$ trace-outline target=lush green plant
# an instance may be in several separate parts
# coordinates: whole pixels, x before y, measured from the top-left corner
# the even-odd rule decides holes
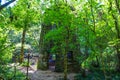
[[[0,76],[2,79],[9,80],[13,80],[11,79],[16,80],[20,80],[20,79],[24,80],[26,78],[25,74],[22,73],[18,70],[17,69],[15,74],[14,67],[8,67],[7,65],[7,67],[4,65],[5,66],[1,65],[0,68]]]
[[[27,60],[24,60],[22,64],[19,64],[24,67],[29,67],[30,66],[30,62],[29,65]]]
[[[107,80],[105,79],[109,80],[109,79],[112,80],[119,80],[120,78],[119,76],[120,74],[115,72],[116,73],[112,72],[107,74],[112,74],[110,75],[109,75],[105,78],[104,73],[102,71],[98,71],[96,72],[95,70],[94,72],[86,73],[88,75],[84,76],[83,75],[82,73],[81,73],[75,76],[75,80]]]

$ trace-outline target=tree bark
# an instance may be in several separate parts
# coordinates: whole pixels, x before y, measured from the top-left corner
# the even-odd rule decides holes
[[[24,48],[25,38],[26,32],[26,28],[23,28],[22,39],[21,46],[21,50],[20,59],[20,63],[22,63],[24,59]]]
[[[114,14],[112,14],[114,20],[115,28],[117,35],[117,39],[119,39],[120,41],[120,33],[118,20]],[[120,52],[119,47],[120,49],[120,43],[119,43],[114,47],[116,48],[118,61],[117,67],[117,71],[120,71]]]
[[[66,32],[65,43],[65,47],[63,51],[64,53],[64,80],[67,80],[67,73],[68,69],[67,64],[68,66],[68,61],[67,54],[69,50],[68,51],[69,47],[69,43],[70,31],[69,26],[66,27]]]
[[[112,13],[113,21],[114,19],[114,24],[117,36],[116,35],[117,38],[116,39],[120,40],[120,32],[118,19],[116,15]],[[117,71],[120,71],[120,52],[119,47],[120,49],[120,43],[117,43],[115,47],[117,52],[117,58],[118,60],[116,68]],[[113,0],[115,1],[116,9],[117,10],[118,10],[120,16],[120,11],[119,0]],[[109,2],[110,4],[110,8],[109,12],[113,10],[112,2],[110,0]]]
[[[67,80],[67,69],[68,71],[67,66],[67,54],[66,49],[63,50],[64,54],[64,80]]]
[[[118,9],[119,15],[120,13],[120,9],[119,0],[115,0],[117,11]]]
[[[39,37],[39,55],[42,54],[43,54],[43,47],[44,49],[43,45],[44,46],[43,42],[44,40],[43,39],[45,30],[44,32],[44,25],[42,23],[41,28],[40,37],[39,35],[40,39]],[[40,65],[42,65],[40,63],[42,59],[41,58],[43,57],[39,57],[38,62],[37,68],[40,69]]]

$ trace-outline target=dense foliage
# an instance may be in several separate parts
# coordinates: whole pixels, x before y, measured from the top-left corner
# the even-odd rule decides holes
[[[0,11],[0,66],[2,66],[10,64],[14,55],[19,54],[20,60],[17,61],[23,63],[23,61],[25,53],[29,53],[29,51],[33,52],[33,54],[35,53],[39,53],[39,55],[43,54],[43,59],[39,58],[38,67],[38,68],[47,69],[49,68],[49,56],[54,54],[55,56],[56,54],[56,67],[55,71],[64,72],[64,80],[67,80],[67,73],[70,72],[79,72],[77,76],[76,75],[76,80],[104,80],[111,79],[118,80],[120,79],[119,75],[120,67],[120,15],[120,1],[118,0],[18,0],[13,6],[9,6],[5,8]],[[72,58],[68,59],[68,53],[72,52]],[[0,77],[5,74],[0,73]],[[0,67],[0,70],[5,70]],[[20,44],[20,46],[19,47],[16,45]],[[61,63],[65,63],[62,66]],[[9,69],[10,70],[8,66],[7,69]]]

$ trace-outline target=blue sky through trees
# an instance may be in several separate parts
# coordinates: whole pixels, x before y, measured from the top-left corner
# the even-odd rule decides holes
[[[1,4],[3,4],[9,1],[7,0],[0,0],[1,2]],[[8,6],[13,6],[16,2],[18,0],[15,1]]]

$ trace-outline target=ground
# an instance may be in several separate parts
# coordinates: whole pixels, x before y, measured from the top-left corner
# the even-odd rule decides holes
[[[29,67],[29,78],[32,80],[58,80],[58,79],[63,77],[63,73],[59,73],[48,70],[46,71],[41,70],[37,70],[36,66],[35,66],[37,63],[36,59],[35,61],[34,59],[35,63]],[[22,72],[26,74],[27,70],[27,68],[26,67],[18,66],[17,68]],[[68,75],[68,79],[70,80],[74,80],[74,78],[75,74],[73,73],[69,73]]]
[[[47,70],[49,71],[43,71],[39,70],[33,73],[29,73],[29,76],[31,80],[58,80],[58,79],[63,77],[63,73],[58,73],[54,72]],[[74,80],[74,74],[71,73],[69,74],[68,75],[69,80]]]

